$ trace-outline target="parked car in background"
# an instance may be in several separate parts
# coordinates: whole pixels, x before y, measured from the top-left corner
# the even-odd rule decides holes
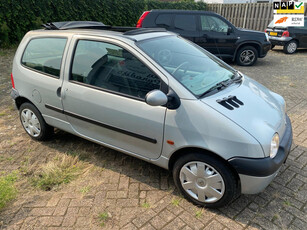
[[[224,18],[218,14],[212,12],[202,11],[167,10],[152,10],[144,12],[137,23],[137,27],[151,28],[158,27],[162,27],[168,30],[179,34],[183,37],[192,41],[220,58],[230,58],[239,65],[248,66],[252,65],[258,60],[256,59],[265,57],[271,46],[267,35],[263,32],[249,30],[237,28]]]
[[[276,45],[284,46],[283,47],[283,51],[287,54],[291,54],[295,53],[298,48],[307,48],[307,17],[305,17],[304,20],[304,26],[302,27],[295,27],[275,26],[273,21],[270,23],[265,31],[269,36],[269,39],[272,44],[272,49]]]
[[[13,88],[11,94],[16,103],[23,128],[30,137],[36,140],[43,140],[51,136],[54,127],[117,150],[172,171],[176,186],[187,198],[196,204],[211,207],[221,207],[231,202],[240,194],[255,194],[265,189],[274,178],[287,158],[291,147],[292,139],[291,123],[286,113],[284,98],[239,72],[202,48],[164,29],[135,29],[122,33],[100,23],[90,22],[63,22],[45,25],[47,29],[28,32],[21,41],[14,58],[11,78]]]

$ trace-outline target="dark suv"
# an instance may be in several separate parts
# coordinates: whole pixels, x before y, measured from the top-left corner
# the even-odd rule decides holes
[[[292,27],[278,26],[274,26],[274,20],[270,23],[265,31],[269,36],[270,42],[272,43],[272,47],[273,49],[275,45],[280,45],[284,47],[283,49],[286,54],[292,54],[296,52],[297,48],[307,48],[307,17],[305,17],[304,20],[304,26],[300,27]]]
[[[259,56],[259,58],[265,57],[271,46],[267,34],[257,31],[248,30],[237,28],[224,18],[218,14],[212,12],[202,11],[165,10],[153,10],[151,11],[145,11],[140,18],[137,24],[137,27],[162,27],[179,34],[184,37],[192,41],[212,53],[221,58],[230,58],[235,61],[240,65],[249,66],[254,64]]]

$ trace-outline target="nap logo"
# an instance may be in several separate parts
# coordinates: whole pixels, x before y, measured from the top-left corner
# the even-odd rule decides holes
[[[299,2],[289,1],[287,2],[273,2],[273,7],[274,13],[279,14],[304,14],[304,4],[303,2]]]

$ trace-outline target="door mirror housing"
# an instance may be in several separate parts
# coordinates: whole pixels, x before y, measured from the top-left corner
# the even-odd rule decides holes
[[[233,28],[232,27],[228,27],[227,31],[227,35],[231,35],[229,34],[233,32]]]
[[[162,91],[158,90],[153,90],[149,92],[148,92],[145,97],[145,101],[148,105],[155,106],[160,106],[165,105],[168,101],[168,97]]]

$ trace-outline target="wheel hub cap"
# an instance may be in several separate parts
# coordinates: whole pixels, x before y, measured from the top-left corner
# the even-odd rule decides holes
[[[40,135],[41,131],[41,127],[38,119],[34,113],[34,112],[29,109],[23,109],[21,113],[21,119],[23,127],[24,127],[28,134],[29,134],[34,137],[36,137]]]
[[[210,165],[203,162],[193,161],[194,162],[189,162],[182,167],[180,171],[180,179],[181,185],[188,195],[197,200],[201,202],[210,203],[216,202],[223,197],[225,190],[225,186],[223,178],[220,174],[215,168]]]

